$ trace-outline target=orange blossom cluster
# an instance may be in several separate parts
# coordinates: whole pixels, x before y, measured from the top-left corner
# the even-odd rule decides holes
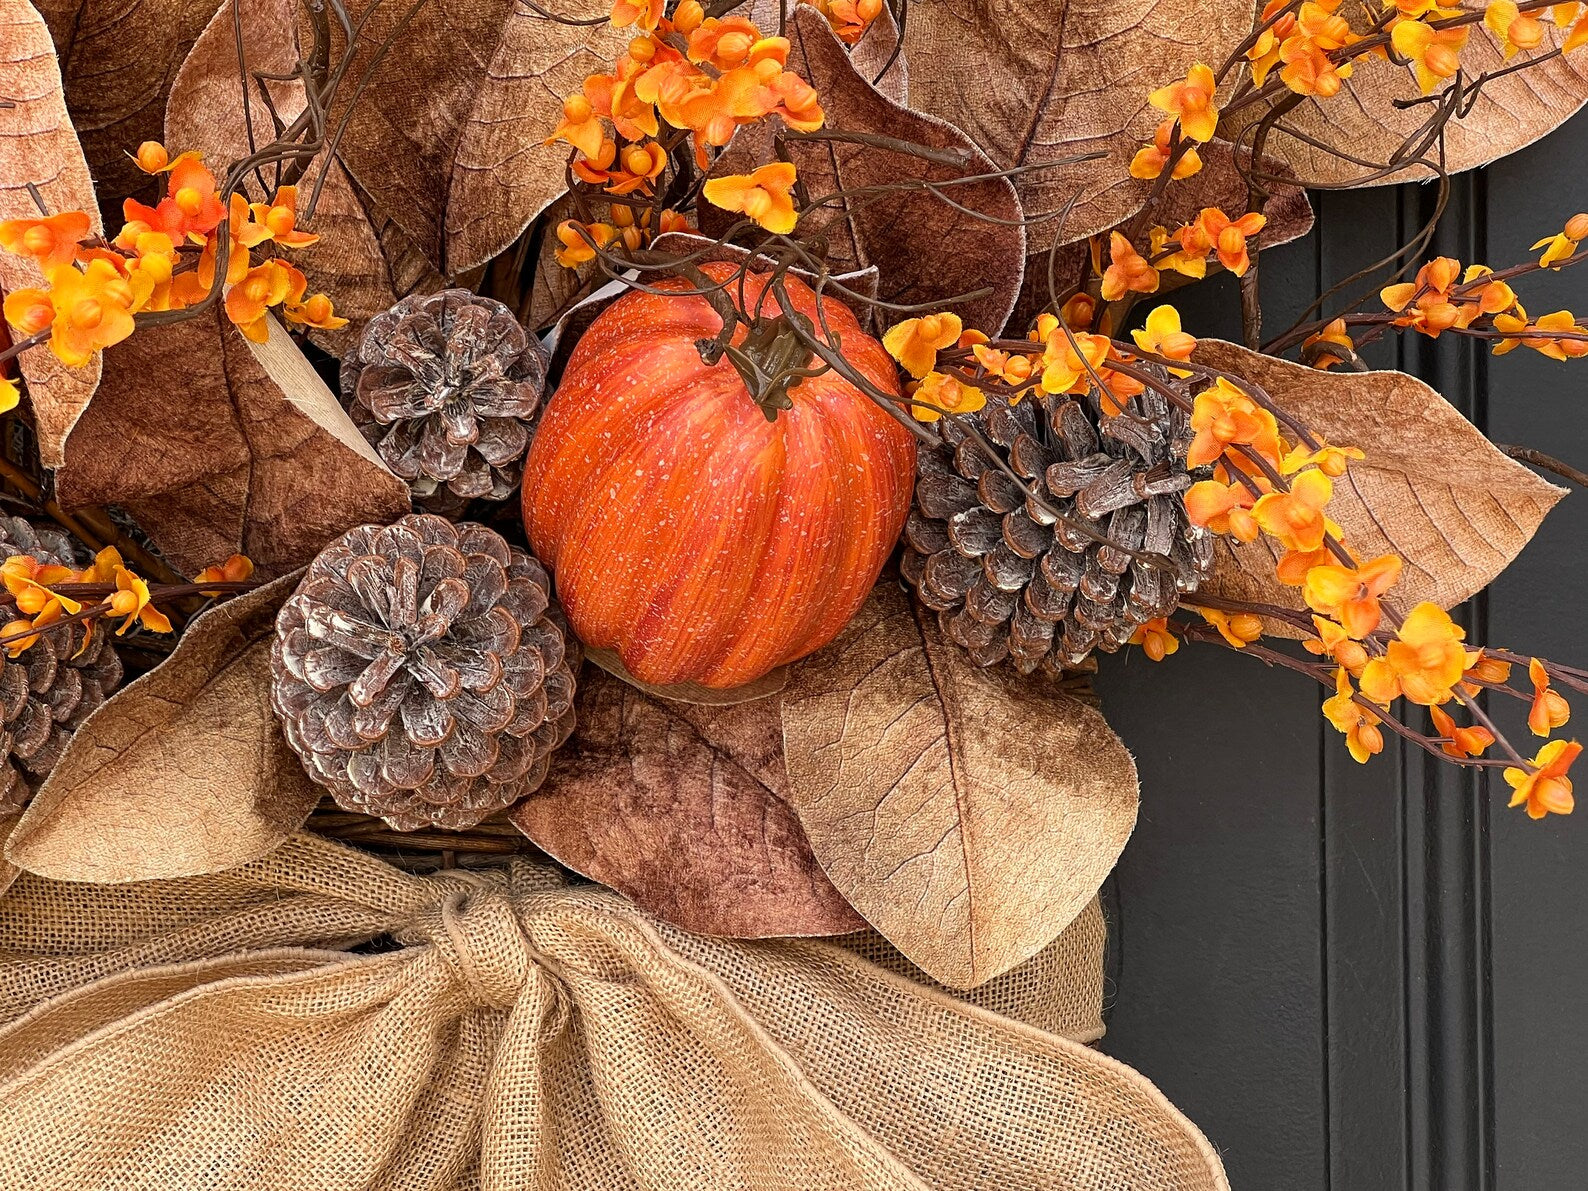
[[[791,43],[784,37],[767,37],[744,16],[706,17],[699,0],[682,0],[668,18],[663,0],[614,0],[610,18],[613,26],[636,33],[610,73],[587,76],[580,92],[564,100],[562,119],[545,143],[564,141],[575,150],[571,168],[576,181],[615,198],[654,196],[672,164],[671,157],[686,139],[693,142],[695,166],[708,169],[714,151],[726,145],[740,126],[775,116],[791,129],[814,132],[825,119],[814,89],[786,66]],[[748,175],[713,178],[703,188],[707,200],[726,210],[740,212],[774,233],[791,232],[797,219],[793,195],[794,166],[775,162]],[[563,222],[558,229],[557,261],[570,268],[595,258],[596,251],[619,241],[636,250],[653,234],[647,213],[637,218],[626,203],[612,203],[612,217],[604,223]],[[680,230],[688,225],[680,212],[661,210],[654,231]],[[845,8],[857,21],[860,10]]]
[[[4,318],[26,338],[49,332],[50,350],[67,365],[84,366],[98,351],[126,339],[134,330],[134,316],[142,312],[181,310],[205,299],[215,285],[220,228],[225,225],[229,245],[224,282],[226,314],[249,338],[262,343],[268,336],[267,311],[278,308],[291,324],[331,329],[345,325],[324,293],[309,296],[303,272],[273,255],[254,263],[253,253],[266,247],[297,248],[316,243],[317,237],[297,228],[297,192],[294,186],[281,186],[269,202],[251,204],[235,192],[224,202],[215,178],[195,151],[171,159],[162,145],[151,141],[140,146],[135,160],[148,173],[166,175],[166,194],[154,207],[129,199],[123,203],[124,225],[109,242],[92,233],[90,217],[84,211],[68,211],[0,222],[0,249],[35,259],[47,281],[46,287],[16,289],[4,299]],[[0,394],[14,406],[15,388]]]

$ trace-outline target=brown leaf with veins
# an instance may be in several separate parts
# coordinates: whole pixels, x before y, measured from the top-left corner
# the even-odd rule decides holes
[[[131,156],[143,140],[161,139],[168,91],[188,49],[216,11],[215,0],[41,0],[39,7],[59,50],[67,103],[81,135],[91,171],[100,188],[106,218],[119,228],[123,197],[152,198],[161,183],[140,171]],[[222,11],[229,11],[229,0],[223,0]]]
[[[538,846],[567,866],[626,895],[646,910],[695,933],[737,937],[835,935],[866,927],[823,874],[793,812],[784,800],[781,728],[775,699],[714,707],[657,700],[599,669],[585,668],[579,684],[576,734],[556,755],[544,786],[510,813],[514,823]]]
[[[1403,610],[1427,600],[1447,609],[1483,589],[1514,559],[1565,492],[1503,454],[1435,390],[1414,377],[1395,371],[1366,372],[1322,371],[1220,341],[1203,340],[1194,353],[1195,361],[1256,383],[1283,409],[1328,443],[1362,448],[1367,459],[1351,463],[1346,476],[1336,481],[1329,513],[1341,526],[1347,546],[1364,561],[1393,551],[1405,561],[1403,576],[1389,598]],[[1213,573],[1199,590],[1224,597],[1304,608],[1297,588],[1281,585],[1273,572],[1278,555],[1266,538],[1247,545],[1220,538]],[[1295,638],[1297,631],[1272,621],[1270,631]]]
[[[188,321],[142,331],[106,352],[104,384],[67,442],[65,464],[55,478],[63,505],[116,504],[126,508],[178,569],[189,574],[238,550],[250,556],[265,576],[277,574],[307,562],[332,538],[357,524],[388,521],[409,510],[409,490],[383,465],[285,331],[271,318],[269,343],[253,345],[217,311]]]
[[[1132,759],[1097,711],[1004,668],[981,669],[892,583],[884,582],[836,641],[796,666],[781,700],[790,800],[827,875],[857,910],[909,959],[945,985],[973,988],[1014,967],[1052,942],[1091,900],[1133,829],[1138,785]]]
[[[326,170],[324,154],[315,158],[299,184],[299,210],[302,217],[318,191],[314,211],[302,227],[321,236],[319,244],[278,254],[305,272],[312,291],[325,291],[332,296],[337,314],[351,321],[340,331],[311,330],[313,340],[338,355],[355,344],[365,322],[411,292],[442,288],[441,277],[410,249],[383,241],[345,168],[335,159]],[[217,174],[250,152],[238,66],[232,5],[226,2],[195,41],[172,84],[165,122],[165,139],[171,146],[202,151]],[[239,0],[238,13],[250,72],[289,75],[299,62],[298,0]],[[270,95],[280,119],[290,124],[305,108],[304,88],[299,80],[269,82]],[[255,88],[250,106],[255,146],[267,145],[277,137],[268,109]],[[246,181],[252,201],[266,200],[275,186],[273,169],[264,169],[264,184],[254,175]]]
[[[911,0],[903,39],[911,66],[910,95],[913,107],[955,122],[1003,168],[1039,166],[1078,154],[1102,152],[1101,160],[1023,173],[1016,182],[1029,216],[1060,211],[1077,193],[1081,198],[1060,229],[1054,220],[1032,226],[1033,249],[1045,250],[1057,233],[1067,242],[1116,226],[1140,209],[1153,184],[1129,177],[1130,160],[1165,116],[1147,104],[1150,91],[1184,77],[1191,64],[1201,61],[1216,69],[1252,28],[1250,10],[1214,0],[1140,0],[1130,5],[1081,5],[1068,0]]]
[[[1360,160],[1381,165],[1434,114],[1431,101],[1399,109],[1394,104],[1422,97],[1411,69],[1374,56],[1355,61],[1354,72],[1337,95],[1328,100],[1306,99],[1268,136],[1265,153],[1287,163],[1305,185],[1349,184],[1376,171]],[[1580,53],[1547,61],[1484,83],[1469,115],[1447,124],[1444,167],[1452,173],[1474,168],[1524,148],[1565,121],[1588,100],[1588,63]],[[1460,59],[1468,79],[1524,61],[1520,55],[1507,62],[1497,42],[1484,26],[1475,27]],[[1429,180],[1436,175],[1430,169],[1402,169],[1364,184],[1373,185]],[[1530,57],[1558,48],[1564,33],[1546,22],[1544,43]],[[1321,143],[1321,147],[1284,133],[1285,126]],[[1260,105],[1241,121],[1249,125],[1263,114]],[[1437,162],[1437,144],[1427,154]],[[1341,160],[1342,152],[1360,161]],[[1287,89],[1279,97],[1294,98]]]
[[[276,612],[297,585],[296,573],[219,605],[192,622],[165,661],[109,699],[78,728],[56,766],[10,835],[5,857],[17,867],[52,879],[117,883],[212,873],[262,857],[301,825],[319,800],[319,791],[286,744],[270,705],[270,649]]]
[[[39,189],[50,214],[79,209],[89,214],[93,232],[101,231],[92,177],[65,105],[57,61],[45,23],[27,0],[0,0],[0,61],[6,68],[0,79],[0,105],[0,220],[39,216],[40,210],[26,187],[30,182]],[[92,398],[100,378],[101,364],[97,357],[77,369],[61,363],[44,345],[27,350],[16,358],[34,408],[42,461],[48,468],[60,465],[65,438]],[[46,285],[42,273],[32,259],[0,251],[0,293]]]
[[[874,266],[879,270],[881,299],[898,304],[937,303],[990,285],[992,293],[952,306],[969,325],[995,333],[1008,318],[1021,285],[1026,247],[1021,208],[1013,186],[1001,178],[945,187],[943,192],[970,214],[921,189],[855,196],[802,215],[800,235],[826,228],[829,238],[828,264],[836,274]],[[983,174],[995,168],[954,125],[892,103],[857,73],[846,50],[817,10],[802,4],[792,11],[786,33],[793,45],[787,66],[807,79],[819,94],[826,117],[825,129],[891,137],[942,151],[969,151],[971,165],[950,165],[871,145],[817,140],[788,140],[787,150],[812,201],[843,190],[887,186],[906,180],[949,181]],[[763,124],[742,129],[712,169],[715,175],[746,173],[772,158],[773,127]]]
[[[388,39],[396,37],[356,101],[352,85],[339,92],[332,110],[332,128],[354,104],[338,153],[352,178],[372,198],[374,220],[391,219],[442,274],[451,278],[490,259],[517,238],[531,220],[565,190],[567,146],[542,144],[560,118],[562,98],[578,91],[586,75],[607,72],[633,32],[554,20],[515,0],[491,0],[382,4],[356,0],[347,6],[354,23],[366,19],[349,79],[360,79]],[[607,15],[610,6],[601,0],[567,0],[552,7],[559,17],[577,20]],[[333,36],[333,60],[341,51],[342,37]]]
[[[20,815],[0,816],[0,895],[3,895],[15,880],[20,870],[3,856],[3,850],[20,817]]]

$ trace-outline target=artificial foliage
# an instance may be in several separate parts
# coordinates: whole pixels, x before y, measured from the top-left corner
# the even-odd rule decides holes
[[[1421,379],[1366,364],[1367,347],[1411,335],[1489,352],[1494,400],[1510,400],[1506,355],[1531,351],[1566,366],[1588,353],[1588,320],[1531,299],[1538,279],[1588,260],[1588,214],[1562,209],[1522,259],[1462,261],[1429,253],[1456,174],[1535,142],[1588,100],[1588,6],[1578,3],[1271,0],[1259,10],[1188,0],[1123,9],[927,0],[416,1],[174,0],[160,14],[1,0],[0,173],[0,495],[7,501],[0,691],[7,765],[0,881],[180,881],[262,863],[308,829],[450,868],[536,850],[687,932],[756,939],[878,932],[933,981],[966,991],[1023,969],[1086,913],[1136,822],[1136,767],[1087,685],[1096,653],[1130,649],[1170,666],[1225,648],[1316,687],[1320,714],[1355,761],[1373,763],[1393,738],[1455,766],[1498,770],[1514,812],[1544,822],[1574,812],[1571,697],[1588,691],[1584,660],[1535,656],[1525,641],[1471,641],[1449,612],[1499,575],[1584,472],[1539,444],[1498,447]],[[1310,191],[1426,182],[1435,217],[1397,250],[1276,326],[1273,249],[1312,230]],[[1211,338],[1170,303],[1175,290],[1227,274],[1240,342]]]

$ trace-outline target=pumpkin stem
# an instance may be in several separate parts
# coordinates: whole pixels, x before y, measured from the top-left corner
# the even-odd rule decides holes
[[[758,404],[769,421],[774,421],[779,411],[793,408],[789,390],[801,380],[828,371],[827,366],[811,369],[812,354],[800,334],[811,335],[815,327],[809,318],[794,310],[771,318],[757,318],[751,323],[744,339],[726,348],[724,353],[739,374],[753,400]]]

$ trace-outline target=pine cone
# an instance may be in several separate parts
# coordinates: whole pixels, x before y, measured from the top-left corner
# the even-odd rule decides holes
[[[419,505],[440,511],[459,510],[468,499],[503,500],[518,487],[530,434],[530,422],[540,406],[550,357],[503,304],[460,288],[431,295],[412,295],[369,321],[357,350],[343,362],[341,384],[352,418],[392,472],[408,481]]]
[[[314,779],[328,788],[342,807],[379,816],[401,831],[434,826],[464,829],[529,795],[545,779],[550,755],[572,732],[577,645],[571,658],[566,630],[553,618],[549,579],[538,562],[481,524],[453,524],[433,515],[409,515],[391,527],[363,526],[344,534],[319,555],[279,614],[272,655],[274,704],[290,743]]]
[[[1187,417],[1150,388],[1124,414],[1099,420],[1090,401],[1031,394],[1015,405],[995,396],[971,420],[1000,458],[1060,519],[1033,503],[969,433],[944,420],[940,432],[953,451],[920,452],[914,506],[906,525],[902,572],[925,606],[938,612],[942,630],[984,666],[1009,658],[1023,672],[1076,667],[1095,650],[1112,652],[1128,641],[1138,626],[1173,610],[1198,584],[1211,565],[1212,539],[1188,521],[1181,495],[1193,481],[1182,463],[1191,435]]]
[[[16,659],[0,652],[0,817],[20,812],[59,759],[73,731],[118,687],[123,668],[105,629],[99,629],[83,649],[84,628],[72,625],[43,633]],[[29,554],[40,561],[79,568],[87,565],[88,556],[63,533],[47,527],[35,527],[19,518],[0,516],[0,555]],[[0,623],[9,623],[16,615],[14,607],[0,609]]]

